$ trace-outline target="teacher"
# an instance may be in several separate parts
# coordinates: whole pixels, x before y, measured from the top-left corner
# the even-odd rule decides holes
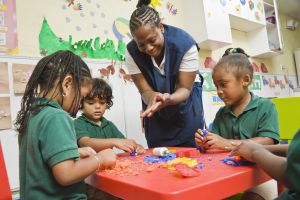
[[[199,66],[198,46],[193,38],[186,32],[178,28],[161,23],[158,12],[153,8],[148,6],[151,0],[139,0],[137,8],[132,14],[130,20],[130,31],[134,39],[127,44],[126,65],[134,83],[140,92],[142,99],[143,111],[141,115],[143,118],[146,138],[149,148],[164,146],[191,147],[195,147],[194,134],[198,128],[203,128],[204,124],[204,118],[202,102],[202,85],[203,79],[198,70]]]

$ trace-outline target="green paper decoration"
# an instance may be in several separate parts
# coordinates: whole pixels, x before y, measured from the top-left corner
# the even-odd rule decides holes
[[[125,59],[126,46],[124,42],[119,40],[117,49],[116,51],[114,43],[112,40],[108,39],[103,43],[100,42],[100,37],[96,37],[95,39],[85,40],[81,40],[76,42],[72,45],[72,37],[73,36],[69,35],[69,41],[66,41],[61,38],[57,37],[50,27],[45,17],[44,18],[39,36],[39,46],[41,55],[45,56],[46,55],[51,54],[59,50],[69,50],[82,57],[88,58],[99,59],[111,59],[120,61],[124,61]]]

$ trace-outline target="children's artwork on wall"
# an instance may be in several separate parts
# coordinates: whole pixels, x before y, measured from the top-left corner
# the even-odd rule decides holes
[[[17,54],[18,52],[18,43],[17,28],[16,7],[16,0],[3,0],[1,1],[0,2],[0,48],[0,53],[7,54]]]
[[[123,63],[118,63],[112,60],[111,64],[107,65],[109,66],[99,68],[98,70],[100,74],[100,76],[99,77],[103,79],[109,80],[110,76],[116,75],[115,74],[116,71],[118,73],[118,77],[124,80],[125,83],[129,82],[133,82],[131,78],[131,75],[127,73],[125,69],[122,64]]]
[[[20,64],[13,64],[12,66],[13,74],[14,92],[16,94],[23,94],[25,90],[26,86],[27,83],[33,71],[35,66],[34,65]]]
[[[216,64],[217,63],[213,60],[214,59],[210,57],[206,57],[204,63],[205,68],[211,68],[212,69]]]
[[[12,125],[11,121],[11,117],[10,102],[10,98],[8,97],[0,97],[0,130],[9,129],[11,129]]]
[[[113,41],[108,39],[103,43],[101,44],[99,36],[94,39],[85,40],[81,40],[72,44],[72,35],[69,35],[69,40],[67,41],[60,38],[53,32],[48,23],[46,19],[44,18],[40,34],[39,35],[40,52],[43,55],[51,54],[59,50],[69,50],[82,57],[88,58],[109,59],[113,59],[123,61],[125,56],[125,43],[119,39],[118,48],[116,49]]]
[[[166,7],[170,14],[173,15],[174,15],[178,14],[178,10],[176,6],[176,4],[175,6],[172,2],[168,1],[166,4]]]
[[[253,77],[251,85],[250,84],[249,88],[251,91],[257,90],[261,90],[261,76],[256,74],[254,74]]]
[[[0,94],[8,94],[9,92],[9,86],[8,69],[8,63],[0,62],[0,72],[1,70],[0,77]]]
[[[129,21],[126,19],[122,17],[118,17],[113,23],[113,27],[112,29],[115,36],[119,41],[128,41],[132,39],[132,37],[129,28]]]
[[[212,73],[210,72],[200,72],[204,79],[204,82],[202,87],[203,89],[203,91],[215,91],[216,89],[213,82],[212,77]]]
[[[252,65],[254,72],[260,72],[260,69],[258,65],[254,62],[252,62]]]
[[[266,65],[263,63],[261,63],[260,66],[261,71],[264,73],[268,73],[268,69]]]

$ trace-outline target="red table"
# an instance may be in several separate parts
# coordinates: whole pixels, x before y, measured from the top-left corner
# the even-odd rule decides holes
[[[196,199],[208,199],[206,200],[221,199],[236,194],[271,179],[268,175],[254,165],[255,166],[242,166],[236,167],[224,164],[219,160],[223,158],[228,157],[226,152],[220,152],[212,151],[204,154],[200,153],[194,158],[203,163],[204,167],[201,171],[201,175],[196,177],[183,178],[176,173],[176,171],[172,171],[165,168],[158,168],[151,172],[147,172],[145,171],[136,176],[124,176],[112,175],[105,172],[96,173],[90,176],[86,180],[86,182],[95,187],[109,193],[124,199],[140,200],[173,200]],[[134,157],[122,154],[119,159],[124,159],[124,155],[133,160],[138,159],[142,160],[146,155],[141,155]],[[168,148],[171,149],[175,149],[180,152],[193,150],[190,148]],[[146,154],[148,156],[151,152],[151,148]]]
[[[10,200],[12,199],[12,195],[10,190],[8,178],[5,165],[3,154],[2,152],[1,141],[0,142],[0,200]]]

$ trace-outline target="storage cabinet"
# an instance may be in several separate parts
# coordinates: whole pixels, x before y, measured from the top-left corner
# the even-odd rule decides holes
[[[214,50],[232,44],[232,39],[230,27],[230,23],[228,15],[224,10],[220,4],[215,0],[190,0],[183,4],[183,8],[185,23],[185,30],[192,35],[199,45],[201,49]]]
[[[257,29],[252,31],[247,34],[249,41],[249,45],[250,49],[249,54],[254,57],[260,57],[262,58],[269,57],[281,54],[283,46],[281,36],[280,25],[276,0],[271,0],[273,1],[264,2],[264,8],[265,26],[262,28]]]
[[[189,2],[183,4],[183,9],[185,21],[185,30],[189,32],[195,39],[198,43],[201,49],[213,50],[232,44],[231,30],[233,29],[245,32],[247,36],[249,47],[248,53],[254,57],[265,57],[277,55],[282,52],[282,44],[281,40],[279,18],[278,16],[276,0],[268,0],[268,2],[261,0],[230,0],[189,0]]]

